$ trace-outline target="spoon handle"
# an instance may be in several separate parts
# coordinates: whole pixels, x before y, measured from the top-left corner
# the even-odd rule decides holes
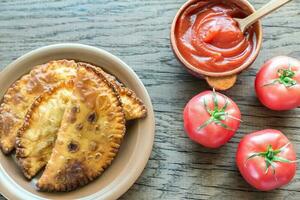
[[[243,28],[245,29],[254,23],[261,18],[277,9],[287,3],[291,1],[292,0],[272,0],[258,10],[252,14],[242,20],[243,22],[241,23],[245,26]]]

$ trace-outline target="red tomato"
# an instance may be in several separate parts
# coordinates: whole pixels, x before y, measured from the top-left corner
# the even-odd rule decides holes
[[[258,97],[262,104],[269,108],[273,110],[288,110],[296,108],[300,105],[300,62],[296,59],[285,56],[279,56],[271,59],[264,64],[256,76],[255,85],[256,93]]]
[[[217,148],[223,145],[230,140],[238,128],[239,128],[241,115],[239,109],[235,103],[229,98],[219,93],[210,91],[204,91],[191,99],[187,104],[184,110],[184,124],[185,130],[190,138],[195,141],[207,147],[213,148]]]
[[[283,135],[280,131],[271,129],[267,129],[249,134],[244,137],[240,142],[238,148],[236,156],[236,162],[240,172],[246,181],[251,185],[259,190],[266,191],[275,189],[280,187],[290,182],[294,176],[296,171],[296,154],[294,149],[292,145],[285,135]]]

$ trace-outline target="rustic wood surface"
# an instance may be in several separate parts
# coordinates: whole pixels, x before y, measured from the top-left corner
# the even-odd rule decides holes
[[[263,20],[264,30],[264,37],[263,48],[258,58],[251,68],[239,76],[236,86],[224,93],[236,101],[239,106],[243,115],[243,122],[237,133],[227,145],[217,150],[210,150],[202,147],[190,141],[183,130],[182,111],[185,104],[191,97],[208,88],[204,81],[195,78],[186,72],[175,58],[170,48],[169,33],[171,22],[178,9],[187,0],[60,0],[49,0],[45,1],[35,0],[0,0],[0,65],[2,69],[16,58],[29,51],[46,45],[64,42],[73,42],[91,45],[105,49],[119,57],[132,67],[142,80],[149,92],[153,102],[156,118],[156,133],[155,142],[152,154],[147,166],[140,178],[121,199],[250,199],[300,199],[300,170],[292,182],[287,186],[272,192],[260,192],[250,187],[242,178],[235,165],[235,154],[238,143],[245,134],[258,130],[268,128],[275,128],[284,132],[293,142],[298,151],[298,157],[300,157],[300,109],[287,112],[272,112],[263,107],[254,96],[253,82],[257,69],[266,59],[278,55],[289,55],[300,59],[300,2],[295,0]],[[256,8],[261,7],[268,0],[250,0]]]

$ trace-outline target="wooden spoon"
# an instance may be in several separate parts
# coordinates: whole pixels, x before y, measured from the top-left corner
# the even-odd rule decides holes
[[[244,33],[247,28],[261,18],[274,11],[285,4],[291,1],[292,0],[271,0],[271,1],[258,10],[247,17],[243,19],[235,18],[233,18],[237,21],[240,28],[243,33]]]

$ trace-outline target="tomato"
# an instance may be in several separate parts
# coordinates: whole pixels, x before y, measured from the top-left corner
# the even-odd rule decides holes
[[[290,182],[294,176],[296,171],[296,154],[292,144],[290,142],[286,136],[279,131],[271,129],[267,129],[249,134],[244,137],[240,142],[238,148],[236,156],[236,162],[239,170],[242,175],[247,182],[251,185],[259,190],[266,191],[275,189],[280,187]]]
[[[296,59],[285,56],[279,56],[271,59],[264,64],[256,76],[255,84],[255,88],[257,96],[263,105],[273,110],[288,110],[296,108],[300,105],[300,62]]]
[[[184,127],[186,132],[191,139],[201,144],[206,147],[213,148],[217,148],[223,145],[229,141],[239,127],[240,123],[241,116],[240,111],[237,105],[229,98],[219,93],[210,91],[204,91],[194,97],[189,101],[185,107],[184,112]]]

